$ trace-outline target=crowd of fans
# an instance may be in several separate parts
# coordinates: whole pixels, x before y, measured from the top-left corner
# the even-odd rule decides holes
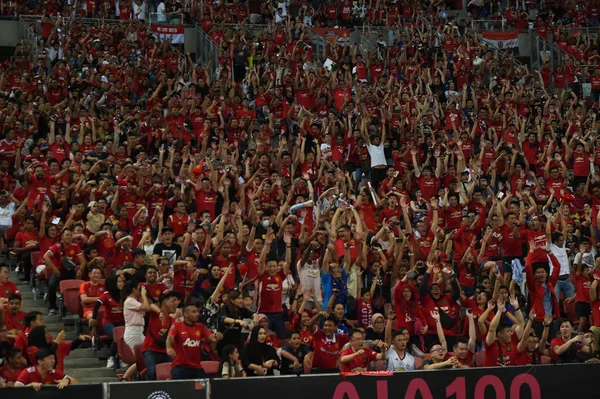
[[[21,280],[37,289],[45,286],[49,315],[56,315],[59,281],[81,279],[81,314],[95,336],[113,337],[114,327],[125,326],[124,342],[133,349],[142,344],[146,379],[156,379],[156,365],[171,362],[173,379],[204,377],[202,361],[221,361],[218,376],[231,377],[387,369],[391,371],[568,362],[597,362],[600,358],[599,240],[600,72],[591,62],[585,72],[592,78],[592,98],[584,98],[569,65],[535,71],[514,62],[512,55],[494,56],[465,23],[445,18],[445,4],[363,2],[287,4],[248,1],[248,16],[237,3],[168,3],[167,10],[201,17],[202,25],[220,47],[219,65],[196,65],[192,55],[154,37],[133,5],[128,15],[120,5],[121,23],[85,26],[73,18],[57,17],[71,13],[66,2],[44,2],[37,54],[27,42],[19,45],[12,61],[1,65],[0,213],[1,247],[17,262]],[[0,384],[10,386],[58,384],[60,389],[76,380],[64,374],[64,357],[89,337],[66,343],[46,332],[42,313],[21,311],[22,299],[5,266],[0,266]],[[330,43],[324,56],[335,62],[327,66],[313,57],[309,32],[311,24],[352,19],[356,11],[373,25],[395,15],[398,22],[396,42],[368,48],[345,41]],[[78,16],[116,16],[113,2],[74,2]],[[564,47],[597,64],[599,43],[596,37]],[[267,30],[254,38],[243,29],[227,30],[219,22],[242,22],[268,22]],[[545,20],[585,23],[573,9]],[[27,2],[10,11],[38,13],[41,3]],[[492,4],[474,1],[469,12],[483,13]],[[116,346],[112,344],[108,368],[118,363]],[[130,380],[142,371],[131,365],[123,377]],[[501,12],[509,13],[514,5],[504,5]]]

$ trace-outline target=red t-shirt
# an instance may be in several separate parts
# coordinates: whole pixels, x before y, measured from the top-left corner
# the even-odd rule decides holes
[[[61,271],[63,267],[60,259],[64,256],[68,258],[75,263],[78,264],[79,262],[78,256],[84,254],[78,244],[73,243],[69,246],[64,246],[59,243],[54,245],[49,248],[49,250],[52,254],[52,261],[58,270]],[[63,248],[64,247],[65,252],[63,255]]]
[[[215,216],[215,209],[217,197],[216,193],[212,191],[207,192],[202,190],[198,190],[200,191],[195,191],[196,204],[197,210],[197,218],[199,218],[202,212],[207,211],[210,213],[212,219],[214,220]]]
[[[170,317],[166,319],[164,323],[160,320],[159,315],[155,313],[151,313],[149,317],[147,326],[146,335],[143,344],[142,353],[149,350],[155,352],[162,353],[166,353],[166,348],[160,346],[156,341],[156,340],[161,338],[164,334],[168,334],[168,332],[174,320]]]
[[[421,189],[423,198],[428,201],[432,197],[437,195],[440,187],[440,179],[434,176],[433,176],[428,179],[421,175],[416,180],[416,182],[420,189]]]
[[[104,312],[103,316],[102,323],[103,324],[111,323],[116,325],[124,323],[123,309],[123,305],[112,297],[108,291],[103,292],[98,300],[104,307]]]
[[[177,291],[181,294],[183,299],[187,295],[191,295],[194,289],[195,285],[195,279],[193,279],[193,272],[187,272],[182,268],[181,268],[173,274],[173,289]]]
[[[18,368],[13,371],[9,370],[8,367],[4,367],[0,369],[0,378],[5,380],[3,381],[8,382],[16,382],[21,374],[24,370],[24,368]]]
[[[100,283],[95,285],[88,281],[83,283],[80,287],[79,294],[81,295],[85,294],[88,297],[99,297],[104,293],[105,289],[104,283]],[[83,313],[85,314],[89,312],[93,311],[95,303],[89,303],[83,306]]]
[[[36,367],[30,367],[22,371],[17,381],[18,384],[27,385],[35,382],[40,383],[44,385],[57,385],[56,380],[60,380],[65,378],[67,376],[62,371],[56,370],[52,370],[43,377],[42,376]]]
[[[345,364],[341,362],[341,372],[351,372],[368,371],[370,367],[370,361],[376,361],[377,353],[367,348],[363,348],[364,354],[355,357],[349,362]],[[340,357],[351,355],[356,352],[352,348],[348,348],[343,350]]]
[[[499,366],[499,360],[500,356],[499,349],[501,348],[504,361],[504,365],[509,366],[518,365],[518,353],[517,348],[519,341],[517,334],[513,334],[511,338],[511,343],[507,344],[501,344],[496,340],[489,346],[484,339],[485,351],[485,367],[490,367]]]
[[[4,319],[6,327],[8,332],[16,336],[20,333],[25,330],[25,325],[24,318],[27,312],[23,311],[19,311],[16,316],[12,316],[8,311],[4,311]]]
[[[282,304],[282,286],[286,276],[281,269],[276,275],[270,276],[266,271],[258,277],[258,302],[257,313],[280,313],[283,311]]]
[[[8,298],[13,294],[20,294],[20,293],[17,287],[13,282],[7,281],[6,283],[2,284],[0,284],[0,305],[7,307],[8,305]]]
[[[171,366],[180,366],[197,369],[201,369],[201,348],[212,334],[210,330],[200,323],[196,323],[190,326],[183,322],[175,322],[171,327],[168,334],[174,337],[174,343],[173,348],[176,354]]]
[[[514,229],[507,224],[505,224],[499,229],[503,237],[502,244],[503,251],[503,255],[507,257],[519,257],[523,255],[522,245],[525,241],[521,238],[515,238],[514,233],[513,234]]]
[[[324,331],[319,329],[313,335],[313,345],[314,351],[313,364],[313,368],[333,369],[337,368],[337,362],[340,352],[349,339],[346,334],[335,334],[333,339],[330,340],[326,338]]]
[[[589,303],[591,302],[590,297],[590,289],[592,282],[589,278],[585,278],[584,276],[579,275],[575,277],[576,301],[577,302],[582,302]]]

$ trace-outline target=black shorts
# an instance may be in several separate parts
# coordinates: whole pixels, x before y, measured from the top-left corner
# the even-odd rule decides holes
[[[590,316],[592,312],[590,303],[584,302],[576,302],[575,307],[575,312],[577,317],[580,318],[584,318],[589,319]]]

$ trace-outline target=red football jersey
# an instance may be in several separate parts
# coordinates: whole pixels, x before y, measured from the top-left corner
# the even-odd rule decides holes
[[[58,370],[52,370],[43,377],[39,372],[37,367],[30,367],[24,370],[23,370],[17,380],[16,385],[27,385],[35,382],[40,383],[44,385],[57,385],[56,380],[60,380],[65,378],[66,374]]]
[[[104,307],[104,311],[102,320],[102,324],[112,323],[116,325],[124,323],[123,308],[123,304],[117,301],[111,296],[109,292],[104,291],[98,300]]]
[[[313,346],[314,350],[313,367],[327,369],[333,369],[337,368],[337,361],[341,350],[348,341],[348,336],[345,334],[335,334],[333,339],[330,340],[326,338],[324,331],[320,330],[320,329],[313,334]]]
[[[173,349],[175,350],[176,354],[171,366],[180,366],[197,369],[201,368],[201,347],[205,344],[212,333],[207,327],[200,323],[196,323],[190,326],[184,322],[174,322],[169,331],[169,335],[174,337]]]

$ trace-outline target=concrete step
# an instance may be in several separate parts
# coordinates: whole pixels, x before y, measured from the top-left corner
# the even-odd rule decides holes
[[[87,348],[81,349],[81,348],[71,352],[68,358],[77,359],[99,359],[104,360],[108,358],[110,353],[110,348],[103,348],[97,351],[93,348]]]
[[[101,361],[95,357],[83,357],[75,358],[70,355],[64,359],[65,368],[75,369],[77,370],[81,369],[94,368],[99,368],[105,366],[106,362]],[[80,351],[83,351],[87,349],[78,350],[72,351],[71,354],[74,354]]]
[[[72,376],[77,379],[81,380],[89,378],[116,378],[116,374],[113,369],[109,369],[105,367],[85,368],[81,368],[65,367],[65,373]]]
[[[41,312],[44,317],[45,318],[48,314],[48,310],[47,306],[43,305],[43,301],[41,306],[35,306],[26,302],[25,303],[22,308],[23,311],[28,312],[37,311]]]

